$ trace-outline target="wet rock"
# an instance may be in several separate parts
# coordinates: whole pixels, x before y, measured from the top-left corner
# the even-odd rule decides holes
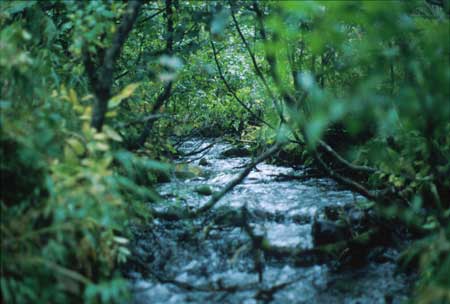
[[[324,209],[324,213],[327,219],[334,221],[338,220],[339,216],[342,211],[342,207],[338,206],[326,206]]]
[[[206,185],[202,185],[195,187],[194,191],[198,193],[199,194],[207,196],[211,195],[213,192],[210,186]]]
[[[385,293],[384,300],[385,298],[385,303],[388,304],[393,303],[393,299],[394,299],[393,295],[389,293],[387,293],[386,295]]]
[[[162,172],[156,171],[158,172],[154,172],[156,179],[158,183],[165,183],[170,182],[171,178],[169,173],[167,172]]]
[[[199,165],[204,166],[208,166],[211,164],[206,160],[208,159],[203,158],[199,161]]]
[[[312,226],[312,232],[313,242],[315,246],[319,246],[334,243],[341,241],[347,240],[351,238],[351,233],[349,228],[345,225],[330,221],[326,220],[322,220],[316,219]]]
[[[175,176],[180,179],[191,179],[197,176],[196,175],[196,174],[192,172],[188,171],[175,171]]]
[[[183,164],[175,166],[175,170],[174,173],[177,178],[182,179],[192,179],[203,175],[203,170],[199,167],[188,165]]]
[[[354,208],[349,211],[347,216],[350,224],[353,228],[354,229],[363,229],[368,227],[369,225],[369,218],[364,210],[358,209],[359,208]]]
[[[398,252],[393,250],[393,249],[388,248],[379,246],[372,249],[368,257],[368,259],[375,262],[380,264],[387,263],[395,263],[396,261],[396,257],[398,256]]]
[[[348,227],[352,232],[359,233],[363,232],[370,228],[372,220],[375,215],[371,213],[372,209],[364,209],[350,204],[343,206],[327,206],[322,209],[322,214],[323,214],[320,218],[331,221],[335,222],[341,220],[345,222]]]
[[[233,147],[229,149],[222,152],[220,155],[221,158],[242,157],[244,157],[252,155],[248,148],[242,147]]]
[[[126,275],[130,278],[135,280],[142,279],[142,275],[140,272],[132,271],[131,271]]]
[[[242,220],[242,216],[240,212],[236,210],[230,210],[227,212],[221,212],[216,215],[214,219],[216,223],[217,224],[223,226],[234,226],[239,227],[243,224]]]

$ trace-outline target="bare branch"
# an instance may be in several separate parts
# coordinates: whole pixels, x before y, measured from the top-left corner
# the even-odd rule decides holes
[[[173,19],[172,0],[166,0],[165,10],[167,21],[166,33],[167,37],[166,44],[166,51],[169,55],[173,53],[173,36],[174,26]],[[150,114],[155,115],[170,97],[172,92],[173,81],[171,79],[164,87],[163,91],[159,94],[155,103],[153,106]],[[130,149],[136,149],[142,147],[145,143],[151,131],[156,120],[152,119],[153,120],[148,120],[142,132],[136,142],[131,145]]]
[[[319,140],[318,142],[320,147],[322,148],[328,153],[337,161],[342,165],[347,168],[353,171],[362,172],[370,174],[377,173],[378,171],[377,169],[365,166],[362,166],[351,164],[340,155],[330,146],[325,142],[323,140]]]
[[[210,42],[213,52],[214,58],[218,71],[220,77],[228,90],[240,105],[256,119],[262,123],[273,129],[274,129],[274,127],[262,119],[257,115],[239,98],[226,79],[222,71],[217,55],[217,51],[214,44],[214,43],[210,36]]]
[[[230,8],[232,18],[237,31],[248,53],[251,58],[254,69],[256,74],[261,81],[269,96],[272,100],[275,108],[276,109],[281,121],[285,123],[285,119],[280,105],[277,101],[277,99],[271,89],[268,83],[257,62],[255,55],[251,49],[245,37],[242,32],[234,13],[233,8],[231,1],[229,1],[231,10]]]
[[[321,167],[326,171],[329,176],[341,184],[345,185],[345,186],[369,199],[374,201],[378,201],[379,200],[379,196],[373,193],[368,190],[363,186],[357,182],[350,179],[339,174],[325,163],[317,151],[313,154],[315,158],[318,162]]]
[[[265,53],[266,59],[269,64],[270,73],[281,94],[287,105],[292,106],[296,106],[296,101],[294,97],[285,89],[277,72],[276,69],[277,62],[274,54],[268,50],[267,43],[267,35],[264,26],[263,21],[264,17],[262,12],[259,7],[257,1],[253,1],[253,8],[256,14],[259,25],[260,34],[263,40],[265,48]]]
[[[236,178],[231,181],[218,193],[214,193],[210,201],[198,209],[192,214],[195,216],[208,210],[212,208],[221,198],[244,180],[248,175],[256,166],[258,164],[265,160],[274,154],[279,151],[282,146],[280,143],[276,143],[276,144],[264,152],[252,161]]]
[[[96,68],[90,55],[85,50],[84,63],[87,74],[96,97],[92,113],[91,126],[101,131],[107,109],[108,102],[111,96],[111,89],[113,82],[114,65],[129,34],[137,18],[142,2],[138,0],[132,0],[128,2],[127,10],[122,18],[121,22],[113,39],[112,44],[105,52],[104,58],[100,58],[101,66]]]

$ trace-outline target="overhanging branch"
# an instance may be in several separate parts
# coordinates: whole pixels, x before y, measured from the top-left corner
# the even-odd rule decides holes
[[[92,88],[96,97],[93,108],[91,122],[91,126],[100,131],[101,131],[104,121],[109,99],[111,98],[111,90],[113,82],[114,65],[129,34],[137,18],[139,10],[142,4],[141,0],[129,0],[126,11],[123,16],[116,33],[113,38],[111,46],[105,51],[104,56],[100,59],[101,65],[96,67],[90,55],[85,48],[84,61],[84,65]]]

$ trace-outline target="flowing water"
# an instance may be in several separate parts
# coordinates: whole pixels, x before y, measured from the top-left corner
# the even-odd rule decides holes
[[[306,170],[261,163],[249,175],[243,182],[222,198],[212,211],[196,219],[177,221],[156,220],[146,229],[135,230],[136,241],[133,245],[133,259],[127,271],[133,288],[133,303],[361,303],[400,303],[405,299],[410,281],[404,274],[396,273],[395,259],[398,255],[397,249],[383,248],[385,258],[370,262],[363,267],[338,271],[329,265],[316,265],[309,267],[297,267],[289,260],[264,259],[261,283],[255,267],[255,261],[250,239],[237,220],[233,220],[233,211],[239,211],[244,204],[248,207],[250,225],[260,234],[265,234],[271,244],[278,246],[312,248],[311,228],[314,217],[319,215],[325,206],[342,206],[354,203],[363,199],[349,191],[341,189],[331,180],[326,178],[294,179],[284,179],[279,176],[301,176]],[[221,154],[232,146],[220,141],[204,152],[180,159],[179,163],[189,163],[199,168],[197,174],[188,178],[175,178],[170,182],[159,185],[158,191],[165,201],[152,206],[161,210],[176,206],[184,208],[198,208],[210,198],[199,194],[194,190],[200,185],[208,184],[214,190],[218,190],[239,173],[244,165],[251,161],[249,157],[222,158]],[[186,142],[179,148],[187,153],[209,146],[213,140],[194,139]]]

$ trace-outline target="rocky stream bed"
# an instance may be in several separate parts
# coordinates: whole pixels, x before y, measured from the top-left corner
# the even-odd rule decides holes
[[[311,248],[315,245],[312,232],[314,222],[328,210],[344,210],[361,202],[363,198],[349,191],[341,189],[331,179],[315,177],[302,178],[308,171],[304,168],[294,168],[261,163],[249,175],[244,181],[223,197],[212,210],[195,219],[175,221],[156,219],[146,228],[135,229],[135,241],[132,245],[132,258],[126,269],[133,291],[132,303],[353,303],[401,303],[406,299],[410,286],[410,278],[396,269],[396,260],[399,254],[399,248],[386,247],[374,248],[375,254],[363,264],[356,267],[337,267],[332,263],[318,264],[300,267],[290,259],[279,259],[258,255],[252,249],[251,240],[238,219],[233,216],[245,206],[248,211],[248,224],[260,235],[265,235],[271,245],[289,248]],[[192,155],[180,158],[179,163],[188,163],[199,168],[199,174],[180,176],[158,186],[158,191],[165,200],[151,207],[162,210],[175,206],[185,208],[197,208],[208,200],[208,185],[213,191],[217,191],[238,174],[251,158],[234,153],[225,153],[234,149],[231,145],[222,141],[213,144],[213,140],[195,139],[184,142],[180,147],[181,152]],[[209,147],[200,153],[191,153]]]

